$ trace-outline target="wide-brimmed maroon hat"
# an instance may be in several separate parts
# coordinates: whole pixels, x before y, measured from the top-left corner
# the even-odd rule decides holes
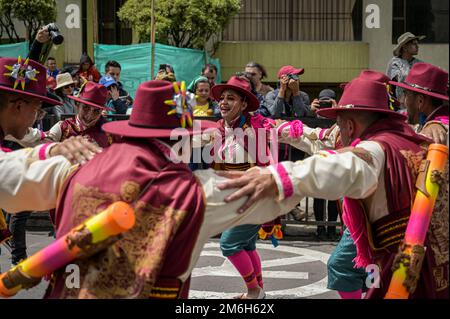
[[[400,106],[400,102],[393,95],[392,88],[388,85],[390,81],[390,78],[385,74],[381,72],[367,69],[360,72],[359,78],[365,79],[368,80],[375,81],[387,84],[387,91],[389,98],[393,105],[394,106],[398,107]]]
[[[400,82],[390,81],[389,83],[409,90],[417,92],[439,99],[449,101],[448,92],[448,73],[438,67],[428,63],[420,62],[413,65],[408,74],[404,82]]]
[[[201,130],[209,128],[218,128],[215,122],[203,120],[199,121],[194,120],[194,129],[198,123],[199,129],[195,131],[191,128],[181,129],[180,120],[175,114],[169,116],[170,107],[164,103],[174,98],[175,91],[172,83],[167,81],[157,80],[152,80],[140,84],[136,92],[131,115],[129,120],[125,121],[115,121],[107,123],[102,126],[103,130],[112,134],[121,136],[141,138],[168,138],[174,133],[179,136],[190,135],[201,133]]]
[[[46,96],[47,92],[46,86],[47,82],[46,78],[47,74],[44,66],[30,59],[4,57],[0,59],[0,90],[21,95],[38,98],[43,102],[53,105],[58,105],[62,103],[60,101],[49,98]]]
[[[280,68],[277,75],[279,79],[280,78],[284,75],[292,74],[299,75],[303,74],[304,72],[304,68],[296,68],[290,65],[288,65]]]
[[[223,91],[226,90],[234,90],[244,95],[247,99],[247,103],[248,105],[245,111],[250,112],[254,112],[259,108],[260,104],[257,98],[251,91],[251,85],[249,81],[237,76],[232,76],[226,84],[218,84],[212,87],[212,94],[215,99],[219,101]]]
[[[105,106],[107,99],[107,88],[103,85],[88,81],[82,86],[78,95],[74,96],[68,96],[68,98],[72,99],[78,102],[91,106],[107,110],[112,110]]]
[[[407,119],[404,115],[390,110],[386,84],[382,82],[366,79],[358,77],[347,84],[337,107],[318,110],[317,114],[326,118],[335,119],[340,111],[367,111],[387,114],[394,118]]]

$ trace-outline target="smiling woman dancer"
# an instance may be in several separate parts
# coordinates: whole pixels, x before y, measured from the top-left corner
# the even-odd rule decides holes
[[[264,166],[269,164],[267,159],[265,165],[262,156],[268,159],[267,138],[260,147],[256,143],[259,130],[256,130],[258,117],[252,117],[249,112],[255,112],[259,107],[259,103],[252,89],[250,81],[244,76],[234,76],[225,84],[217,85],[212,88],[212,93],[215,99],[219,101],[219,106],[222,119],[218,122],[219,130],[221,134],[221,141],[217,141],[220,145],[219,151],[214,154],[213,168],[217,170],[246,170],[254,166]],[[261,299],[265,297],[263,285],[260,257],[256,250],[256,242],[261,225],[241,225],[227,230],[221,234],[220,245],[223,255],[228,258],[244,279],[248,291],[236,297],[242,299]],[[266,153],[262,155],[258,155],[262,152]],[[245,135],[240,136],[239,132]]]

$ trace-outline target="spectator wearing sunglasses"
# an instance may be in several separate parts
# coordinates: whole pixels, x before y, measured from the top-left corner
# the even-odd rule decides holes
[[[75,84],[70,73],[62,73],[57,75],[56,80],[56,86],[54,90],[56,95],[58,96],[62,103],[62,105],[58,105],[54,108],[54,112],[59,122],[61,119],[61,114],[75,114],[76,112],[75,102],[67,96],[72,95],[74,90]]]
[[[245,72],[247,75],[255,85],[255,90],[263,97],[268,93],[274,90],[271,86],[262,83],[262,79],[266,78],[267,77],[267,73],[265,69],[261,64],[254,62],[248,62],[245,68]],[[262,102],[261,100],[260,103]]]

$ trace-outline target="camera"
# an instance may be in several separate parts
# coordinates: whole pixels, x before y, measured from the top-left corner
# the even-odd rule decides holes
[[[297,81],[299,79],[299,75],[295,74],[289,74],[287,75],[289,80],[292,80]]]
[[[47,28],[51,39],[54,44],[58,45],[64,42],[64,38],[61,34],[58,27],[55,23],[51,23],[46,26]]]
[[[325,100],[319,100],[319,108],[330,108],[332,107],[332,103],[331,100],[327,99],[323,99]]]

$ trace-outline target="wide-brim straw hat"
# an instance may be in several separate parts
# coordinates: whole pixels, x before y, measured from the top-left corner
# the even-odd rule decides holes
[[[423,35],[417,36],[416,36],[410,32],[407,32],[403,34],[399,36],[399,37],[397,40],[397,44],[393,51],[394,56],[398,56],[400,55],[400,51],[403,46],[409,42],[415,39],[416,39],[420,41],[427,37]]]
[[[56,85],[55,90],[63,87],[69,85],[74,84],[74,82],[70,73],[61,73],[57,75],[56,80]]]

